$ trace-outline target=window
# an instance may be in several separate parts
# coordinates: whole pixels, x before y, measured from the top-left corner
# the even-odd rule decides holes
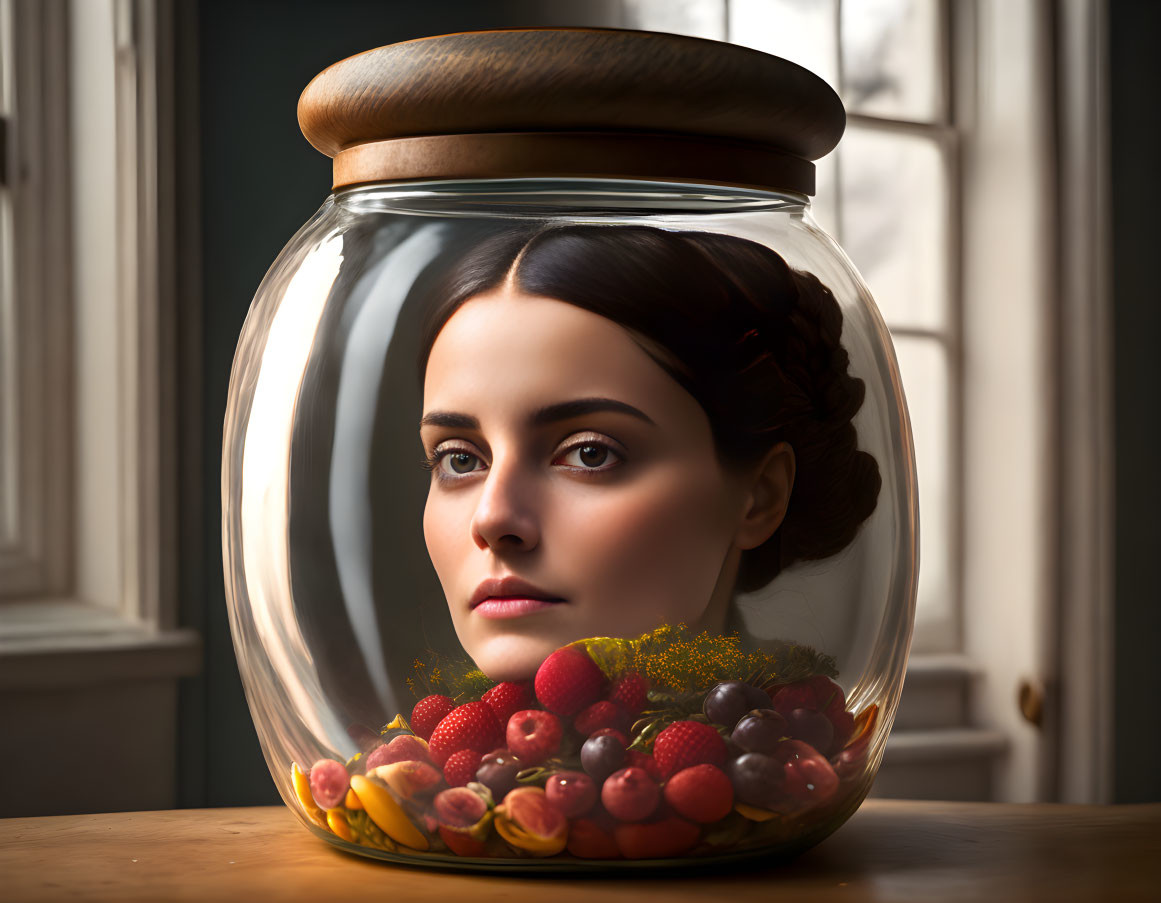
[[[0,722],[5,723],[4,755],[64,747],[83,735],[115,769],[99,782],[61,775],[49,756],[23,756],[20,769],[34,769],[0,801],[0,816],[173,806],[177,678],[200,669],[199,637],[177,627],[177,305],[173,96],[173,5],[145,0],[0,0],[0,66],[5,122],[5,181],[0,193],[0,622]]]
[[[892,333],[915,433],[921,516],[921,569],[911,663],[904,700],[877,787],[892,795],[1097,801],[1107,794],[1105,741],[1082,737],[1081,723],[1099,723],[1107,689],[1108,636],[1098,628],[1109,605],[1107,453],[1096,440],[1109,407],[1099,246],[1101,166],[1092,135],[1098,135],[1102,4],[1078,0],[1055,7],[981,0],[713,0],[675,4],[639,0],[626,3],[630,25],[733,41],[795,61],[829,81],[848,108],[848,129],[837,150],[819,162],[814,217],[842,244],[867,282]],[[1096,671],[1097,690],[1065,687],[1064,654]],[[1046,699],[1047,721],[1032,725],[1037,703]],[[1058,167],[1070,167],[1071,183],[1057,183]],[[1061,191],[1061,184],[1082,184],[1093,191]],[[1061,431],[1086,443],[1058,443]]]

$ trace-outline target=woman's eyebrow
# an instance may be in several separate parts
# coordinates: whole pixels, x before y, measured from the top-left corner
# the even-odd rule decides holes
[[[651,425],[656,425],[650,417],[637,408],[626,403],[607,398],[594,397],[578,399],[552,404],[541,408],[532,413],[528,419],[529,425],[534,427],[598,412],[612,412],[628,414]],[[473,416],[456,412],[434,411],[426,414],[421,418],[420,427],[437,426],[453,428],[479,429],[479,420]]]

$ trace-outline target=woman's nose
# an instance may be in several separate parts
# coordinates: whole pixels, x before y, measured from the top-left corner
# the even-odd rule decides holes
[[[529,476],[521,474],[517,461],[502,462],[497,459],[488,471],[471,526],[473,539],[480,548],[490,548],[496,551],[529,551],[539,543],[539,527],[534,508],[533,489]]]

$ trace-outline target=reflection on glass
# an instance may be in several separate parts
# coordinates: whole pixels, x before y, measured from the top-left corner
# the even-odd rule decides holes
[[[923,515],[920,522],[920,546],[922,559],[916,611],[917,622],[924,624],[948,624],[954,613],[950,574],[951,509],[949,464],[950,448],[948,351],[936,339],[896,337],[894,342],[912,422],[919,490]]]
[[[940,329],[947,321],[947,185],[943,155],[934,141],[925,138],[850,127],[841,148],[842,238],[847,252],[866,279],[889,326]]]
[[[929,0],[844,0],[841,7],[842,98],[849,112],[920,121],[939,120],[944,115],[938,65],[938,4]]]

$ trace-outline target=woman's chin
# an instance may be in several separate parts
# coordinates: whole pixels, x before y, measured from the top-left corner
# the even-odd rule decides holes
[[[476,650],[468,650],[472,658],[489,679],[497,682],[527,680],[532,679],[540,665],[552,652],[566,644],[570,640],[559,640],[555,638],[522,636],[509,634],[489,638],[481,642]]]

